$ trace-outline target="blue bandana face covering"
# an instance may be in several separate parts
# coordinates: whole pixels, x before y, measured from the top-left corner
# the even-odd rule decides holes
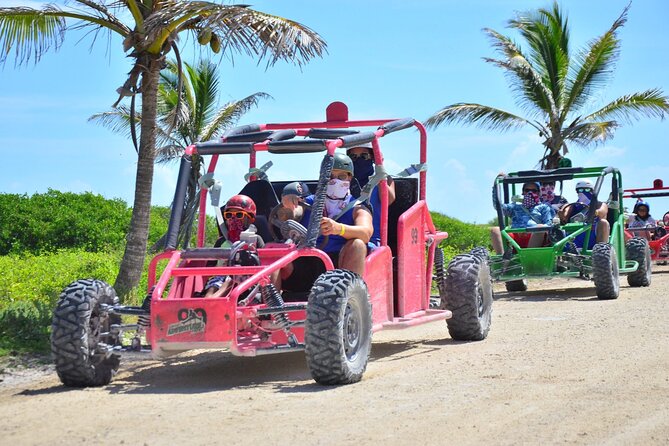
[[[591,200],[592,200],[593,193],[591,192],[580,192],[582,193],[578,193],[578,201],[586,205],[589,205]]]
[[[364,160],[359,158],[353,161],[354,171],[354,176],[360,185],[362,188],[368,183],[369,179],[374,173],[374,165],[372,160]]]

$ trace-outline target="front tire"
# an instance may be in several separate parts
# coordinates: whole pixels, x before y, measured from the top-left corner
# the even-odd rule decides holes
[[[598,243],[593,247],[592,254],[592,259],[593,279],[596,289],[598,299],[617,299],[619,295],[619,270],[616,253],[611,244],[605,243]]]
[[[314,380],[320,384],[327,385],[349,384],[360,381],[366,368],[371,350],[372,330],[372,311],[366,284],[360,276],[347,270],[331,270],[320,275],[312,287],[308,300],[305,330],[305,351],[308,368]]]
[[[469,254],[461,254],[453,258],[448,266],[444,283],[440,288],[442,301],[442,307],[452,312],[452,318],[447,320],[448,329],[452,338],[456,340],[484,340],[490,330],[493,298],[492,282],[488,262],[479,257]]]
[[[76,281],[67,286],[61,294],[53,315],[52,323],[51,348],[58,376],[65,386],[76,387],[102,386],[108,384],[118,369],[120,361],[119,356],[110,350],[117,341],[109,334],[110,324],[120,322],[120,316],[112,315],[102,310],[101,304],[118,305],[118,298],[113,288],[104,281],[89,279]]]
[[[650,285],[652,273],[652,265],[650,249],[648,242],[645,238],[635,237],[626,242],[626,256],[627,260],[634,260],[640,265],[636,271],[627,275],[628,284],[633,287],[646,287]]]

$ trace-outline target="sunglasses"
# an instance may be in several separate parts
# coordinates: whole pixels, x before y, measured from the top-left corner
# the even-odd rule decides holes
[[[592,189],[590,188],[576,188],[576,192],[579,193],[592,192]]]
[[[539,190],[535,188],[525,189],[524,187],[523,192],[524,193],[533,192],[538,194]]]
[[[241,219],[245,216],[249,217],[251,220],[251,215],[244,211],[225,211],[223,214],[224,219],[233,219],[231,218]]]
[[[342,181],[346,181],[349,180],[349,174],[345,173],[341,173],[336,175],[334,174],[331,175],[331,179],[337,179]]]
[[[351,160],[355,161],[359,159],[366,160],[371,160],[372,158],[371,154],[368,152],[362,152],[364,153],[356,154],[350,154],[348,155]]]

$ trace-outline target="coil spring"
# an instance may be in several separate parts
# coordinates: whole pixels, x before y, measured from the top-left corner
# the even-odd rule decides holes
[[[152,287],[148,294],[144,299],[141,308],[148,313],[150,313],[151,301],[153,291],[154,287]],[[150,327],[150,315],[139,315],[138,318],[138,326],[139,326],[145,329]]]
[[[276,307],[283,307],[284,303],[280,294],[273,284],[270,284],[265,286],[261,287],[261,295],[264,303],[269,307],[275,308]],[[292,325],[286,313],[276,313],[271,315],[274,322],[283,329],[287,329]]]

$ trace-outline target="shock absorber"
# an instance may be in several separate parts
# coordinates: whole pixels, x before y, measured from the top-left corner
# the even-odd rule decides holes
[[[151,301],[153,291],[154,287],[153,286],[145,298],[140,308],[148,313],[150,313]],[[150,327],[150,314],[146,314],[138,316],[138,326],[142,328],[142,329],[146,329]]]
[[[279,292],[274,285],[271,283],[261,287],[261,294],[263,301],[268,307],[277,308],[281,308],[284,306],[284,302]],[[292,324],[286,312],[282,312],[280,313],[273,313],[271,316],[273,321],[284,330],[288,338],[288,343],[292,346],[296,346],[298,343],[296,337],[290,330]]]

